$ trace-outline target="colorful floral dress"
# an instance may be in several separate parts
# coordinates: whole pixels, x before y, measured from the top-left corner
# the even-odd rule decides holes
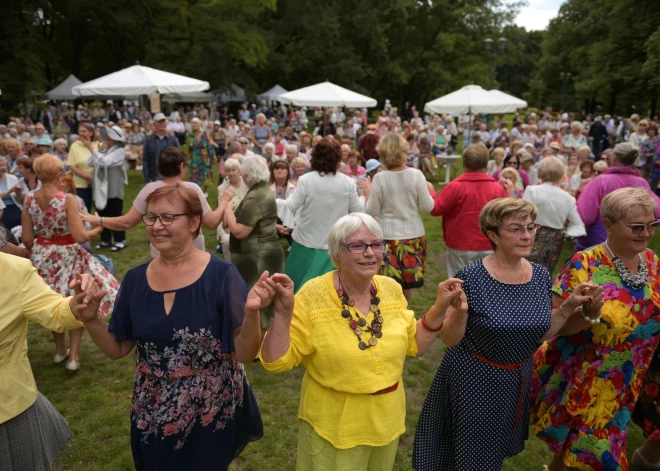
[[[544,343],[535,354],[532,392],[534,403],[531,423],[535,425],[535,433],[556,455],[566,451],[564,464],[582,470],[627,470],[626,449],[626,435],[629,422],[660,335],[660,282],[658,257],[650,250],[645,251],[649,273],[647,284],[642,290],[636,290],[623,283],[603,248],[597,246],[582,252],[576,253],[564,267],[555,281],[552,291],[566,299],[580,283],[590,281],[601,286],[604,291],[605,301],[602,310],[602,322],[574,335],[555,337]]]
[[[131,418],[131,444],[136,470],[171,471],[187,470],[212,471],[225,470],[248,443],[262,438],[263,428],[257,404],[248,382],[244,367],[232,358],[234,330],[242,325],[247,288],[236,268],[231,264],[212,255],[201,277],[193,283],[175,291],[175,297],[169,315],[164,308],[164,292],[153,291],[147,281],[148,262],[129,271],[122,282],[109,327],[118,342],[128,341],[135,342],[135,374]]]
[[[186,137],[186,143],[190,160],[189,167],[189,181],[193,182],[203,187],[212,181],[214,177],[213,164],[215,156],[215,149],[207,137],[206,133],[202,133],[201,138],[197,138],[193,133],[188,133]]]
[[[43,211],[35,201],[33,191],[26,196],[24,209],[29,215],[35,225],[38,236],[32,248],[31,259],[39,274],[52,289],[63,296],[70,296],[69,284],[74,278],[76,273],[87,273],[93,276],[99,286],[107,291],[99,310],[99,316],[105,319],[112,311],[116,295],[119,289],[119,284],[112,274],[85,249],[72,238],[68,226],[65,201],[65,193],[59,191],[51,201],[47,210]]]

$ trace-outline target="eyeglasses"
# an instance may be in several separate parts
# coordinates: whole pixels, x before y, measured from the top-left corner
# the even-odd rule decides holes
[[[174,221],[179,217],[187,215],[187,213],[183,213],[181,214],[163,214],[159,216],[150,214],[144,215],[142,217],[143,221],[147,226],[151,226],[155,225],[157,219],[160,221],[161,225],[166,226],[172,225]]]
[[[525,232],[529,232],[532,236],[536,235],[539,231],[541,227],[539,224],[536,224],[525,227],[526,226],[516,226],[511,229],[500,229],[509,232],[512,236],[517,237],[522,236]]]
[[[517,161],[509,161],[508,163],[507,161],[507,166],[516,166],[516,167],[520,165],[521,164]]]
[[[370,246],[374,253],[381,253],[384,251],[385,245],[384,241],[380,240],[369,244],[362,242],[355,242],[347,244],[342,244],[349,252],[359,254],[363,254]]]
[[[656,220],[648,224],[642,224],[638,223],[628,224],[627,225],[631,230],[634,235],[639,235],[643,233],[645,229],[650,233],[654,233],[657,228],[660,227],[660,220]]]

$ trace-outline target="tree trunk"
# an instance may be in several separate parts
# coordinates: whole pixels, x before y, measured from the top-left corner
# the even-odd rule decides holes
[[[653,120],[656,115],[657,111],[658,97],[654,96],[651,101],[650,108],[650,112],[649,117]]]
[[[610,99],[609,113],[613,116],[617,115],[616,114],[615,112],[616,102],[617,93],[614,91],[612,91]]]

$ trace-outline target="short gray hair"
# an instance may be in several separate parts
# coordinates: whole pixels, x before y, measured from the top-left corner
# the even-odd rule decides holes
[[[66,145],[68,145],[67,141],[63,138],[59,138],[55,140],[53,145],[54,147],[58,145],[60,143],[64,143],[66,147]]]
[[[264,144],[263,149],[270,148],[274,151],[273,152],[275,151],[275,147],[273,143],[271,142],[266,142],[268,143]]]
[[[0,163],[3,163],[8,164],[8,160],[7,157],[3,156],[0,156]]]
[[[252,155],[250,156],[246,156],[243,161],[241,167],[241,174],[246,178],[246,183],[255,184],[269,181],[270,173],[266,160],[262,156],[256,155]]]
[[[328,251],[333,264],[335,267],[339,268],[339,257],[343,244],[348,237],[359,229],[362,223],[376,238],[383,239],[383,232],[378,222],[371,216],[365,213],[355,212],[342,217],[334,223],[330,230],[328,238]]]
[[[236,169],[241,170],[241,162],[237,159],[233,158],[229,158],[225,161],[224,165],[225,171],[231,170],[232,169]]]
[[[294,144],[289,144],[291,145],[287,145],[284,152],[295,151],[297,156],[298,152],[298,147]]]

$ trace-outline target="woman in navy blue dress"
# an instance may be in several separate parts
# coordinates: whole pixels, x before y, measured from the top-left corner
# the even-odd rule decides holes
[[[94,342],[111,359],[120,359],[136,348],[135,384],[131,412],[131,442],[135,466],[139,470],[225,470],[250,441],[258,440],[263,434],[261,418],[242,363],[252,361],[258,350],[261,336],[259,310],[271,303],[275,291],[264,283],[265,272],[250,293],[234,265],[193,247],[192,240],[199,232],[202,209],[197,193],[180,185],[159,188],[148,197],[147,213],[143,217],[152,243],[160,253],[159,257],[128,272],[123,280],[109,325],[91,317],[83,320]]]
[[[577,308],[592,297],[598,303],[597,285],[582,283],[560,309],[552,310],[550,274],[543,266],[528,262],[524,257],[529,256],[539,226],[534,223],[538,212],[533,204],[520,199],[505,198],[492,201],[485,206],[480,215],[480,228],[494,246],[494,253],[463,268],[455,277],[464,281],[462,286],[468,301],[467,317],[448,313],[440,332],[448,347],[423,407],[416,432],[413,455],[413,467],[419,471],[499,471],[505,458],[521,453],[528,435],[529,409],[529,394],[533,355],[542,340],[555,335]]]

